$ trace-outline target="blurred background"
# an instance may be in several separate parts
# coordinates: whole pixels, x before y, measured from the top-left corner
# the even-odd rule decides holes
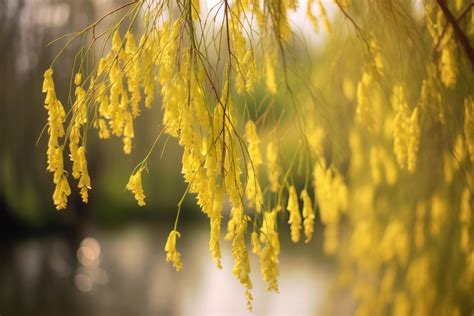
[[[137,120],[136,127],[139,135],[135,138],[133,155],[126,156],[121,153],[121,139],[112,139],[97,146],[97,137],[90,137],[88,158],[93,190],[87,205],[82,204],[74,189],[66,211],[56,212],[51,199],[53,188],[51,177],[46,171],[46,157],[47,137],[40,137],[47,118],[41,88],[44,73],[64,42],[47,45],[60,36],[83,28],[120,4],[119,0],[0,0],[0,304],[0,315],[247,315],[243,288],[233,277],[230,243],[223,242],[223,270],[216,269],[208,252],[208,220],[196,207],[192,196],[186,199],[180,226],[182,237],[179,248],[183,255],[185,269],[178,274],[165,260],[164,245],[174,220],[177,202],[185,189],[180,174],[180,153],[177,145],[170,140],[165,151],[157,150],[150,161],[150,174],[143,177],[147,206],[140,209],[125,188],[130,173],[147,152],[159,130],[160,112],[158,105]],[[288,247],[289,233],[282,233],[280,294],[268,293],[262,281],[258,264],[253,256],[252,266],[254,314],[309,315],[324,311],[323,304],[330,291],[333,260],[322,256],[320,229],[316,228],[316,236],[311,244]],[[80,43],[74,43],[65,52],[55,68],[55,80],[60,98],[65,100],[68,93],[73,57]],[[350,303],[341,299],[340,314],[347,314]]]

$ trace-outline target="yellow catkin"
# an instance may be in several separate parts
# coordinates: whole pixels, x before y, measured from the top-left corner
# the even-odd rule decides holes
[[[264,280],[268,286],[268,290],[278,292],[279,261],[278,259],[280,248],[278,233],[276,230],[276,223],[277,209],[275,209],[270,212],[265,212],[262,224],[260,237],[260,241],[263,245],[263,249],[258,249],[258,253],[260,257],[260,262],[261,272]],[[258,243],[257,239],[256,243]]]
[[[178,137],[180,122],[180,115],[181,109],[184,105],[188,105],[187,98],[188,93],[185,81],[183,77],[182,73],[176,71],[176,57],[178,54],[178,45],[180,32],[182,21],[178,19],[170,26],[168,22],[163,28],[162,35],[160,39],[161,56],[158,60],[159,71],[158,80],[161,85],[162,106],[164,111],[163,117],[163,121],[166,133],[174,137]],[[188,63],[183,63],[183,66],[187,66]]]
[[[420,134],[418,114],[418,108],[414,109],[410,116],[409,112],[405,86],[401,85],[394,86],[391,102],[395,114],[394,121],[393,135],[394,141],[394,152],[396,156],[398,164],[403,168],[407,168],[409,172],[414,172],[416,165],[416,161],[418,149]]]
[[[132,140],[134,137],[133,115],[133,114],[129,112],[125,112],[124,116],[123,145],[123,150],[125,154],[130,154],[132,150]]]
[[[314,230],[314,222],[315,216],[311,199],[309,195],[306,190],[305,188],[303,191],[302,189],[300,196],[303,201],[303,216],[304,220],[303,223],[304,229],[304,233],[306,238],[304,243],[308,243],[312,238]]]
[[[78,154],[79,145],[80,137],[80,128],[78,124],[77,123],[73,123],[69,136],[69,138],[70,160],[73,162],[72,167],[72,176],[76,179],[80,178],[81,171]]]
[[[226,146],[228,149],[224,162],[224,170],[225,174],[224,181],[226,192],[230,202],[232,209],[243,209],[242,201],[242,197],[244,194],[241,178],[242,171],[240,165],[240,154],[239,147],[236,142],[235,135],[231,133],[228,138],[225,140]],[[230,125],[230,121],[228,124]]]
[[[251,241],[252,249],[252,253],[259,255],[260,255],[261,251],[260,241],[259,239],[259,235],[257,231],[253,231],[251,235]]]
[[[252,120],[248,120],[246,126],[245,133],[245,137],[248,143],[248,150],[250,158],[254,167],[254,168],[258,168],[262,163],[262,159],[259,146],[260,142],[257,132],[255,124]]]
[[[145,197],[144,192],[142,186],[142,179],[141,175],[144,168],[140,167],[137,171],[130,176],[128,183],[126,187],[127,190],[134,194],[134,196],[139,206],[145,206]]]
[[[246,125],[246,132],[245,137],[248,143],[248,150],[250,161],[247,165],[247,174],[246,197],[251,207],[255,207],[256,211],[260,213],[263,202],[263,196],[261,188],[259,184],[258,177],[258,167],[263,163],[260,151],[259,145],[260,141],[257,134],[256,127],[253,121],[249,120]]]
[[[112,40],[112,51],[117,53],[121,50],[122,46],[122,42],[119,31],[117,30],[116,30],[113,35]]]
[[[116,62],[111,67],[109,74],[109,79],[111,87],[110,90],[109,103],[109,107],[108,112],[110,116],[110,123],[113,134],[117,136],[121,136],[123,131],[123,126],[124,120],[123,113],[124,111],[123,106],[127,98],[127,93],[123,86],[123,75]]]
[[[267,146],[266,156],[267,158],[267,165],[268,179],[270,186],[270,192],[278,192],[280,186],[280,182],[281,170],[278,164],[278,159],[276,146],[273,142],[269,142]]]
[[[442,96],[435,82],[436,70],[434,65],[430,65],[428,68],[429,77],[427,79],[423,80],[418,105],[420,109],[421,113],[425,113],[441,123],[441,124],[445,124],[445,114],[444,112]]]
[[[292,37],[292,31],[289,23],[288,16],[288,7],[292,7],[293,5],[287,1],[276,1],[268,3],[273,7],[272,9],[274,13],[273,22],[276,29],[278,38],[284,41],[289,41]]]
[[[232,15],[230,26],[230,33],[233,45],[233,54],[236,59],[236,89],[238,93],[242,95],[246,92],[249,93],[253,91],[253,88],[256,81],[256,65],[253,52],[251,49],[247,49],[246,41],[244,35],[243,25],[239,20],[240,14],[240,6],[235,7],[236,13]]]
[[[313,181],[315,192],[316,200],[318,204],[322,223],[326,225],[325,230],[324,249],[326,253],[331,254],[336,252],[338,241],[338,225],[341,214],[347,211],[348,205],[348,195],[347,188],[341,175],[336,170],[334,171],[326,167],[326,162],[322,160],[315,164],[313,175]]]
[[[141,89],[140,91],[141,75],[141,69],[139,61],[135,38],[132,33],[128,31],[125,36],[126,40],[125,50],[128,70],[127,73],[127,78],[128,90],[131,96],[130,101],[131,111],[134,117],[138,116],[140,113]]]
[[[456,41],[453,34],[453,29],[449,26],[447,33],[445,36],[445,40],[443,44],[443,48],[441,51],[441,57],[439,63],[439,67],[441,78],[442,83],[448,88],[452,88],[456,85],[458,70],[458,64],[456,56],[456,52],[457,48]]]
[[[103,139],[107,139],[110,138],[110,132],[107,126],[107,124],[105,120],[103,119],[99,119],[99,138]]]
[[[373,65],[379,76],[383,76],[384,66],[382,53],[377,40],[375,36],[372,33],[369,45],[372,58]]]
[[[101,120],[108,119],[109,117],[109,108],[110,110],[109,103],[109,99],[107,95],[107,87],[105,82],[101,82],[98,86],[96,93],[96,100],[99,105],[99,112],[100,118]],[[103,59],[100,63],[102,64]]]
[[[81,146],[78,150],[78,162],[80,169],[80,176],[79,180],[78,187],[80,190],[81,197],[83,202],[86,203],[88,202],[88,192],[91,188],[91,182],[88,171],[87,162],[85,154],[86,151],[84,146]]]
[[[193,112],[195,115],[199,126],[205,130],[209,129],[210,122],[208,110],[206,103],[205,95],[204,90],[202,84],[204,77],[204,72],[202,68],[198,68],[195,72],[191,77],[190,83],[191,85],[190,89],[192,98]]]
[[[71,193],[70,187],[66,176],[64,172],[63,155],[63,150],[59,143],[59,139],[63,137],[65,134],[63,126],[65,120],[66,114],[62,105],[56,96],[55,87],[53,79],[53,70],[51,68],[45,71],[42,91],[46,94],[44,105],[45,108],[48,112],[48,132],[49,136],[47,154],[47,170],[53,173],[53,182],[55,185],[55,189],[53,195],[53,200],[54,204],[58,210],[66,208],[67,204],[67,198]]]
[[[276,54],[271,54],[267,52],[266,51],[264,60],[265,64],[265,70],[266,86],[268,91],[272,94],[276,94],[277,90],[276,78],[275,71],[275,67],[274,63],[277,59],[277,58]]]
[[[222,153],[224,144],[226,149],[223,162],[224,174],[224,185],[231,207],[231,218],[228,223],[227,233],[225,237],[227,239],[233,239],[242,219],[244,207],[242,203],[242,197],[244,194],[244,190],[241,179],[242,171],[240,166],[241,154],[239,144],[238,146],[236,136],[233,132],[229,132],[225,135],[221,132],[219,140],[216,144],[216,150],[218,153],[217,157],[222,157],[221,154]],[[222,123],[218,122],[214,125],[221,127],[223,123],[224,125],[225,130],[231,131],[231,126],[235,126],[235,122],[232,115],[232,102],[227,103],[228,111]]]
[[[63,174],[59,179],[56,184],[55,190],[53,194],[53,200],[56,207],[59,210],[66,208],[67,204],[67,197],[71,194],[71,190],[67,179],[65,175]]]
[[[82,74],[78,72],[75,76],[75,80],[74,81],[76,86],[75,93],[76,98],[75,102],[73,106],[74,116],[75,116],[74,121],[79,125],[85,124],[87,121],[87,107],[85,97],[86,99],[86,91],[82,88],[81,83],[82,85]]]
[[[295,187],[292,185],[289,190],[289,195],[287,209],[289,213],[289,219],[288,223],[290,224],[291,232],[291,240],[296,244],[300,239],[300,233],[302,220],[299,208],[298,197]]]
[[[415,170],[417,158],[418,149],[420,138],[420,133],[418,113],[418,108],[415,108],[411,115],[408,124],[409,122],[407,133],[408,131],[407,158],[407,168],[409,172],[414,172]]]
[[[87,167],[87,161],[85,155],[85,146],[79,146],[81,126],[88,122],[87,120],[86,91],[82,87],[82,73],[76,73],[74,81],[76,88],[75,92],[76,98],[73,107],[73,119],[69,137],[70,158],[72,162],[72,174],[75,179],[79,179],[78,187],[80,190],[81,198],[84,203],[88,203],[88,191],[90,188],[90,180]]]
[[[250,266],[248,254],[246,246],[245,237],[245,233],[247,225],[249,218],[245,216],[241,216],[236,224],[236,228],[232,243],[232,253],[234,260],[233,274],[245,288],[245,293],[247,300],[247,307],[250,311],[252,308],[252,301],[253,299],[250,292],[252,288],[252,283],[250,277]]]
[[[180,233],[176,230],[172,230],[169,235],[167,241],[165,245],[166,258],[167,262],[168,262],[172,263],[175,268],[178,272],[182,270],[183,266],[183,264],[181,260],[181,256],[180,252],[177,251],[176,248],[177,237],[180,237]]]
[[[144,36],[140,41],[140,45],[142,48],[140,57],[142,66],[142,72],[143,88],[145,95],[145,107],[150,108],[153,101],[154,101],[155,89],[155,77],[154,73],[155,57],[154,53],[157,45],[155,44],[153,39],[147,38],[146,41]]]
[[[260,213],[262,209],[263,201],[263,194],[259,183],[257,174],[254,172],[255,168],[248,162],[247,169],[248,175],[246,187],[246,192],[245,192],[248,203],[250,207],[254,207],[257,212]]]
[[[392,106],[395,113],[394,124],[394,152],[396,156],[397,161],[403,169],[406,165],[406,159],[407,153],[405,144],[406,140],[406,120],[408,109],[408,104],[407,104],[405,88],[401,85],[398,85],[393,88],[392,102]]]
[[[464,132],[465,142],[467,146],[467,150],[468,150],[471,162],[474,162],[474,99],[471,97],[467,97],[464,102]]]
[[[211,252],[214,261],[219,269],[223,268],[222,267],[221,260],[221,252],[219,243],[220,237],[220,229],[221,225],[222,211],[224,195],[223,189],[219,186],[215,189],[212,213],[210,216],[210,235],[209,248]]]

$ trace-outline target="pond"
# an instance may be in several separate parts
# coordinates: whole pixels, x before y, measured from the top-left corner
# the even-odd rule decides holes
[[[134,223],[118,229],[95,229],[91,235],[76,242],[65,236],[57,234],[21,240],[2,245],[0,268],[0,315],[227,315],[314,315],[322,309],[327,298],[333,275],[330,261],[322,259],[320,254],[310,245],[290,246],[283,236],[280,264],[279,294],[268,292],[260,274],[257,257],[251,255],[254,307],[253,313],[246,311],[244,289],[232,275],[232,260],[229,242],[222,242],[223,270],[217,270],[208,251],[208,232],[205,227],[189,224],[182,228],[183,236],[178,242],[178,247],[182,254],[184,269],[178,273],[165,261],[164,245],[168,230],[152,223]]]

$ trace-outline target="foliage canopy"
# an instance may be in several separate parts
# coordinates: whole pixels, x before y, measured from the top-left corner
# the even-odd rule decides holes
[[[324,252],[337,257],[340,265],[340,285],[349,287],[357,306],[357,315],[433,315],[466,315],[474,312],[474,229],[473,224],[474,147],[473,50],[474,23],[473,4],[468,0],[307,1],[299,3],[295,0],[222,0],[211,6],[197,0],[166,1],[138,0],[125,3],[82,31],[65,36],[67,45],[78,39],[83,43],[74,60],[71,96],[66,108],[56,96],[52,74],[57,57],[45,74],[43,89],[48,117],[48,169],[53,175],[53,201],[58,210],[66,208],[72,178],[77,179],[77,186],[85,203],[91,186],[87,163],[87,139],[90,131],[96,129],[100,138],[121,137],[125,155],[133,152],[136,120],[148,107],[162,105],[162,127],[148,153],[134,169],[126,186],[141,207],[147,203],[141,179],[160,136],[175,138],[182,149],[182,172],[187,188],[179,202],[176,220],[166,243],[167,260],[179,270],[184,267],[177,249],[179,216],[184,198],[191,193],[210,223],[210,253],[220,269],[221,221],[227,220],[226,240],[231,240],[235,277],[244,285],[249,309],[252,301],[248,241],[252,252],[259,257],[262,276],[270,290],[278,291],[278,261],[281,224],[289,222],[292,242],[311,241],[317,219],[324,225]],[[322,48],[308,45],[306,38],[322,28],[325,35]],[[301,11],[312,30],[299,30],[290,17]],[[70,172],[65,170],[64,155],[73,163]],[[229,219],[222,215],[227,201],[230,207]]]

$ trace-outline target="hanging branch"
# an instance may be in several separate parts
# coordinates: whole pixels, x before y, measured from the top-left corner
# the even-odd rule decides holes
[[[446,0],[437,0],[437,2],[448,22],[453,28],[455,36],[463,48],[471,64],[472,71],[474,72],[474,50],[470,44],[469,40],[460,27],[457,20],[454,16],[450,10],[447,5]]]

